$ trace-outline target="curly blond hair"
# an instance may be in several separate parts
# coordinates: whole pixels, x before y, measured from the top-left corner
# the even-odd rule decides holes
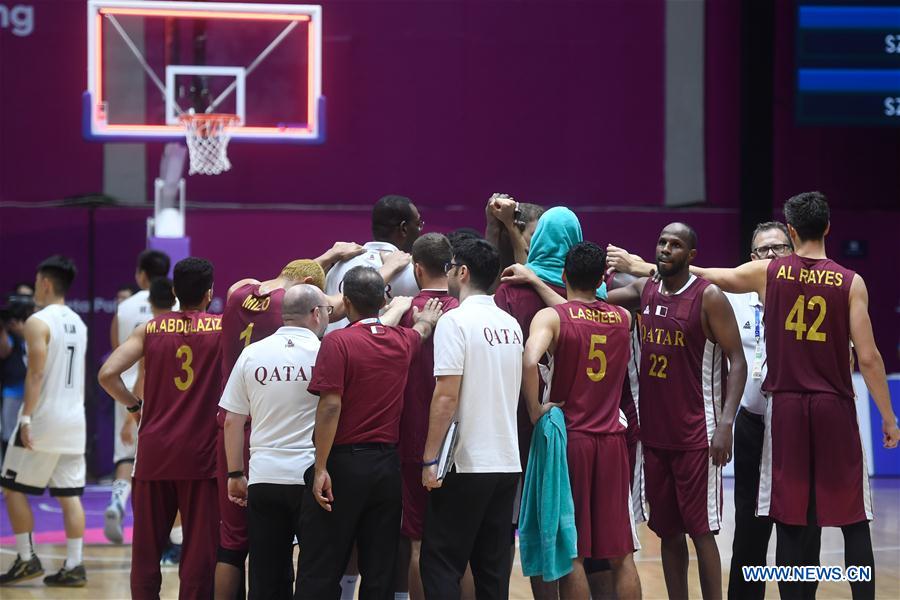
[[[280,277],[297,282],[301,282],[307,278],[313,278],[309,283],[324,291],[325,283],[325,274],[323,269],[320,264],[313,260],[309,259],[298,259],[288,263],[281,271]]]

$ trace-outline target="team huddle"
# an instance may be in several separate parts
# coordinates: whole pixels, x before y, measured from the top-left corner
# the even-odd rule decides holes
[[[754,234],[750,262],[729,270],[694,266],[699,236],[688,223],[672,223],[661,230],[652,263],[621,248],[585,242],[577,216],[564,206],[545,210],[495,194],[486,205],[487,229],[423,234],[424,220],[408,198],[386,195],[372,209],[372,243],[338,243],[316,259],[294,259],[272,279],[242,279],[229,287],[222,315],[209,313],[215,269],[205,258],[188,257],[173,265],[161,251],[147,250],[139,256],[135,279],[142,290],[120,304],[111,335],[114,350],[99,371],[99,383],[116,402],[116,479],[105,517],[107,538],[122,543],[126,499],[133,500],[131,596],[159,598],[162,560],[179,548],[179,598],[213,598],[340,598],[366,598],[507,598],[517,536],[522,568],[536,598],[641,598],[641,582],[634,560],[641,521],[661,539],[663,572],[670,599],[688,597],[688,536],[695,546],[703,598],[722,598],[722,579],[716,536],[722,525],[722,467],[735,458],[735,536],[728,597],[763,598],[766,584],[744,580],[742,566],[764,565],[771,529],[777,529],[778,565],[818,565],[820,527],[842,527],[847,565],[875,567],[868,524],[874,514],[851,385],[852,353],[883,419],[884,446],[897,447],[900,435],[868,314],[868,299],[863,278],[826,257],[824,239],[831,225],[825,196],[812,192],[790,198],[784,208],[786,223],[762,223]],[[76,271],[70,260],[55,255],[38,266],[34,300],[40,309],[24,325],[29,358],[24,403],[0,475],[19,554],[0,584],[16,583],[44,574],[31,542],[33,520],[26,496],[49,490],[62,506],[68,542],[66,562],[47,585],[82,586],[88,581],[82,557],[85,424],[84,407],[86,327],[64,301]],[[781,582],[782,597],[815,596],[815,583]],[[852,583],[854,597],[874,597],[874,578]]]

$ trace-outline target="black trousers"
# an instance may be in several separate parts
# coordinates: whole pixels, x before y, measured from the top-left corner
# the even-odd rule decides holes
[[[426,597],[430,600],[443,599],[457,600],[460,596],[460,581],[466,569],[467,563],[471,564],[477,599],[508,599],[511,564],[509,535],[519,473],[461,473],[451,472],[445,477],[442,487],[431,491],[426,514],[420,561],[420,570]]]
[[[765,596],[766,582],[748,582],[743,578],[742,566],[765,566],[767,562],[767,550],[774,523],[769,517],[755,517],[765,430],[763,417],[741,408],[736,416],[734,431],[734,467],[735,529],[728,592],[728,598],[732,600],[762,600]],[[798,540],[802,543],[801,560],[798,564],[818,566],[821,529],[816,526],[814,518],[811,526],[799,528]],[[814,595],[816,587],[807,585]]]
[[[249,569],[249,596],[251,600],[261,600],[290,598],[293,594],[293,571],[292,560],[294,535],[300,540],[300,520],[304,489],[304,485],[285,485],[265,483],[256,483],[248,487],[248,524],[250,560]]]
[[[362,600],[393,600],[395,560],[399,541],[402,503],[400,463],[395,448],[380,444],[363,444],[351,446],[334,446],[327,462],[334,499],[331,512],[325,511],[312,496],[314,467],[305,473],[306,488],[301,517],[302,538],[295,598],[314,600],[336,599],[340,597],[340,582],[355,542],[357,546],[358,564],[361,580],[358,597]]]

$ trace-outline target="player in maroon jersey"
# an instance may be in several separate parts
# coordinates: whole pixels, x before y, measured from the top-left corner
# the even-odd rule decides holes
[[[560,296],[565,296],[565,285],[561,278],[566,255],[573,246],[582,241],[582,229],[577,216],[566,207],[553,207],[542,214],[530,242],[526,267]],[[522,330],[526,342],[533,316],[547,305],[533,287],[509,282],[501,282],[494,294],[494,303],[515,318]],[[533,426],[530,421],[524,399],[520,398],[517,414],[518,437],[520,460],[524,472],[526,468]],[[539,577],[531,577],[532,594],[539,600],[558,597],[556,582],[545,582]],[[518,514],[518,505],[514,510],[514,519]],[[605,293],[604,285],[600,295]]]
[[[616,594],[621,598],[640,598],[640,583],[632,554],[638,548],[632,511],[629,459],[625,433],[628,426],[619,408],[630,357],[631,315],[625,310],[596,299],[596,290],[603,278],[605,267],[605,250],[590,242],[581,242],[568,251],[563,275],[567,289],[568,302],[540,310],[534,317],[523,360],[523,387],[531,422],[535,422],[553,406],[561,406],[566,420],[568,463],[578,536],[578,556],[573,561],[573,571],[561,579],[559,593],[562,598],[587,598],[591,596],[583,563],[586,558],[609,560],[613,569]],[[548,402],[541,404],[539,397],[539,362],[547,351],[552,355],[549,365]]]
[[[414,600],[425,598],[419,571],[419,558],[428,494],[421,482],[422,460],[429,420],[429,410],[435,385],[433,340],[429,338],[424,340],[418,353],[414,355],[409,369],[400,424],[401,433],[398,446],[403,482],[403,508],[401,534],[410,544],[402,544],[402,553],[409,556],[408,580],[409,596]],[[413,307],[420,312],[429,299],[435,298],[442,304],[444,313],[460,305],[457,299],[449,295],[445,266],[452,258],[450,243],[445,236],[434,232],[420,236],[414,243],[411,251],[415,277],[420,292],[412,300],[412,308],[405,313],[399,324],[403,327],[413,328],[414,322]]]
[[[135,332],[115,350],[101,369],[98,378],[105,390],[116,400],[126,405],[140,425],[133,482],[134,527],[132,549],[131,594],[133,598],[159,598],[161,580],[159,564],[176,512],[180,511],[184,536],[179,572],[180,579],[179,598],[208,598],[212,597],[218,517],[215,474],[215,416],[220,393],[219,364],[221,317],[204,312],[212,299],[213,265],[205,259],[191,257],[179,261],[174,268],[174,288],[181,310],[157,316]],[[120,375],[143,357],[146,376],[143,403],[123,383]]]
[[[803,562],[802,535],[805,525],[840,526],[844,536],[846,566],[875,566],[868,523],[873,517],[871,495],[857,422],[851,376],[850,345],[852,341],[864,381],[881,414],[885,448],[896,448],[900,436],[887,385],[883,361],[875,343],[868,311],[868,294],[863,277],[826,257],[824,237],[830,232],[830,214],[826,198],[819,192],[807,192],[788,199],[783,208],[795,254],[770,260],[751,261],[733,269],[696,269],[697,273],[733,293],[757,292],[766,307],[764,318],[768,372],[762,388],[769,394],[757,514],[776,520],[778,565],[799,565]],[[874,597],[874,574],[871,581],[850,583],[854,597]],[[796,595],[798,583],[780,582],[782,595]]]
[[[650,509],[649,527],[662,539],[662,560],[669,597],[688,597],[688,552],[685,533],[693,539],[698,558],[703,598],[720,598],[722,594],[720,557],[714,536],[721,523],[721,468],[732,458],[732,425],[745,383],[746,365],[739,333],[730,304],[719,288],[691,275],[689,265],[696,255],[696,234],[690,226],[674,222],[663,229],[657,241],[656,260],[661,282],[642,278],[625,287],[609,292],[609,302],[634,310],[638,308],[641,337],[640,408],[641,439],[644,449],[646,491]],[[548,303],[562,302],[549,288],[517,267],[510,267],[503,280],[530,281]],[[723,402],[724,357],[732,365]]]

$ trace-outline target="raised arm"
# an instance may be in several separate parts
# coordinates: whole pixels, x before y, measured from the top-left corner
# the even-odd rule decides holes
[[[535,273],[525,266],[520,264],[515,264],[506,268],[501,275],[501,282],[515,284],[527,284],[532,286],[547,306],[554,306],[560,304],[565,303],[566,299],[559,295],[536,275]]]
[[[19,433],[25,447],[32,449],[32,440],[30,419],[38,404],[40,397],[40,392],[43,381],[50,337],[50,330],[46,323],[40,319],[33,316],[26,321],[24,331],[25,342],[28,348],[23,407],[19,421]]]
[[[691,266],[690,269],[692,273],[707,280],[716,285],[724,291],[732,293],[742,293],[757,292],[760,298],[764,302],[765,296],[767,268],[771,260],[758,260],[748,262],[734,268],[706,268]]]
[[[607,247],[607,266],[621,273],[625,273],[639,277],[650,277],[654,275],[656,271],[655,265],[645,262],[640,256],[630,253],[626,250],[610,244]]]
[[[322,268],[326,273],[334,264],[362,254],[365,250],[361,245],[353,242],[336,242],[331,248],[321,255],[314,259]]]
[[[251,284],[255,285],[260,283],[260,281],[256,279],[250,278],[246,278],[236,282],[231,286],[229,288],[226,295],[226,300],[237,290],[243,286]]]
[[[552,308],[546,308],[541,310],[536,314],[531,323],[529,336],[525,346],[523,358],[522,385],[522,390],[531,422],[535,423],[548,411],[553,407],[562,405],[550,402],[541,405],[539,394],[539,362],[545,353],[554,349],[559,335],[560,321],[557,312]]]
[[[613,304],[620,306],[631,312],[639,311],[640,307],[641,296],[648,278],[640,278],[623,287],[607,291],[607,302]]]
[[[384,281],[388,283],[405,268],[411,263],[411,255],[401,250],[390,252],[381,252],[382,261],[382,265],[378,270]]]
[[[883,443],[885,448],[896,448],[900,439],[900,430],[897,425],[897,417],[893,410],[883,361],[875,342],[868,310],[868,292],[863,278],[857,274],[852,281],[850,292],[850,336],[856,351],[860,370],[870,393],[882,417]]]
[[[394,326],[398,325],[407,311],[410,310],[412,303],[412,297],[408,296],[394,296],[391,300],[385,307],[383,312],[379,318],[384,325]]]
[[[711,443],[710,453],[714,465],[725,466],[732,458],[732,429],[734,420],[743,392],[746,380],[747,368],[739,331],[732,307],[721,290],[711,285],[704,290],[703,299],[703,315],[713,340],[720,345],[729,362],[725,403]]]
[[[419,334],[423,340],[427,339],[431,336],[438,321],[443,313],[442,308],[443,304],[435,298],[431,298],[426,302],[421,312],[414,306],[412,316],[414,325],[413,328]]]

